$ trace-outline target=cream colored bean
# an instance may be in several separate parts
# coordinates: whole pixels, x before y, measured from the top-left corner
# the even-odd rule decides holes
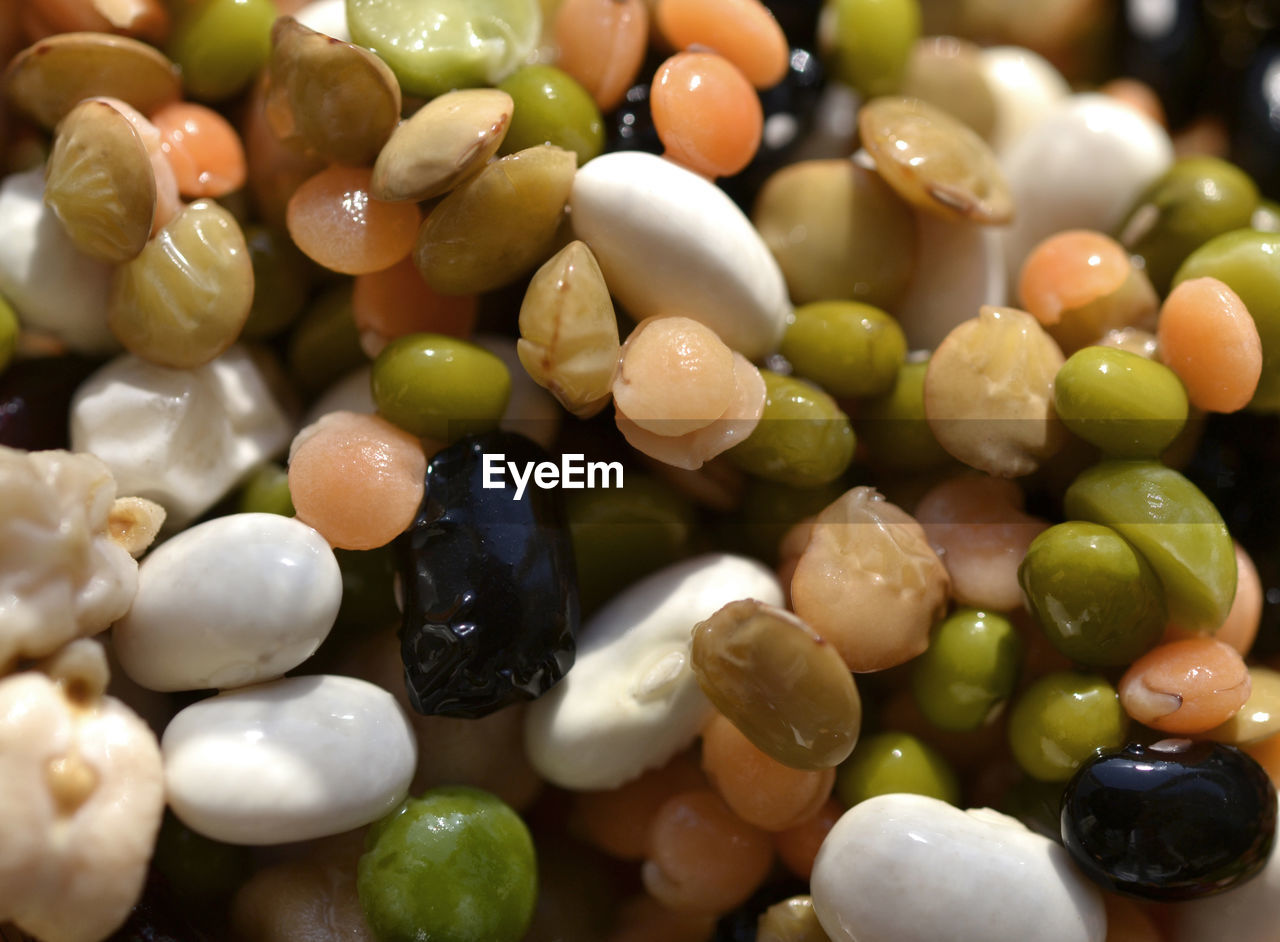
[[[957,326],[931,356],[924,384],[925,416],[938,443],[956,458],[977,469],[1000,477],[1015,477],[1031,473],[1062,447],[1068,437],[1053,406],[1053,380],[1064,359],[1061,349],[1030,314],[1011,308],[983,307],[978,316]]]
[[[820,513],[790,582],[794,612],[837,650],[854,672],[883,670],[909,660],[927,647],[931,626],[945,613],[951,579],[916,520],[870,488],[857,486]]]

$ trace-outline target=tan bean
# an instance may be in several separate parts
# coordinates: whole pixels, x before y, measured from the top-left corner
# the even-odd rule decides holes
[[[373,172],[372,191],[376,198],[384,200],[423,200],[442,195],[482,169],[501,145],[509,126],[514,104],[509,94],[498,89],[463,89],[449,92],[431,100],[395,129],[377,157]]]
[[[975,468],[1000,477],[1015,477],[1033,472],[1066,443],[1067,434],[1053,407],[1053,380],[1065,359],[1057,344],[1028,313],[1014,309],[984,306],[978,316],[955,327],[930,358],[924,384],[925,415],[935,439],[951,455]]]
[[[1010,189],[993,151],[982,138],[965,124],[937,107],[915,98],[886,96],[871,100],[858,111],[858,124],[863,146],[873,158],[882,177],[905,201],[945,219],[1000,226],[1013,220],[1014,208]]]
[[[1024,493],[1015,482],[988,476],[966,475],[947,479],[927,492],[916,507],[915,514],[952,579],[952,595],[958,604],[1002,612],[1019,608],[1024,600],[1017,577],[1017,571],[1032,540],[1050,526],[1047,522],[1023,513]]]
[[[853,299],[892,310],[906,290],[915,264],[916,224],[913,212],[878,175],[846,159],[803,161],[780,169],[765,182],[756,201],[752,219],[783,272],[793,303],[800,304],[829,299]]]
[[[476,294],[502,287],[546,260],[556,249],[556,240],[577,164],[574,152],[542,144],[504,157],[482,169],[476,176],[457,187],[434,208],[420,229],[414,251],[414,261],[430,286],[443,294]]]
[[[759,919],[756,939],[760,942],[830,942],[817,917],[811,896],[795,896],[775,904],[765,911]]]
[[[921,99],[949,114],[966,125],[986,141],[990,142],[996,125],[996,101],[983,70],[982,49],[974,43],[951,36],[933,36],[922,37],[912,48],[900,90],[902,95]]]
[[[531,279],[520,309],[518,355],[527,372],[538,384],[549,390],[564,407],[580,418],[587,418],[603,409],[610,397],[621,349],[615,312],[600,268],[589,248],[581,241],[573,241],[544,264]]]
[[[3,78],[8,97],[18,110],[30,116],[50,131],[79,103],[88,97],[105,96],[123,100],[145,114],[180,98],[182,89],[179,69],[153,46],[127,37],[93,32],[75,32],[56,35],[43,39],[19,53],[8,65]]]
[[[750,599],[731,603],[694,627],[690,664],[704,692],[716,707],[760,750],[778,762],[797,769],[818,770],[833,767],[847,758],[855,746],[861,723],[861,704],[852,676],[837,651],[797,617],[783,610]]]
[[[1236,714],[1220,725],[1204,733],[1205,738],[1240,746],[1256,743],[1280,733],[1280,672],[1260,665],[1249,666],[1250,690],[1248,699]]]
[[[267,115],[279,137],[286,140],[295,136],[328,160],[351,165],[372,164],[398,124],[402,105],[400,86],[392,70],[378,56],[354,44],[337,40],[308,28],[287,15],[276,21],[271,31],[272,51],[269,63],[270,88],[267,99]]]
[[[907,661],[927,648],[930,628],[945,612],[951,581],[918,522],[870,488],[857,486],[824,510],[818,517],[790,584],[794,612],[837,650],[854,672],[882,670]]]

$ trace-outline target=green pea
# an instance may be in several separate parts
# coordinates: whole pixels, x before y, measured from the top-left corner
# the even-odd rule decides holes
[[[884,732],[860,741],[849,759],[838,768],[835,789],[837,795],[848,807],[881,794],[906,793],[925,795],[955,804],[959,804],[960,794],[958,781],[954,772],[942,756],[916,737],[900,732]]]
[[[628,473],[622,488],[574,491],[566,495],[565,508],[577,569],[580,604],[584,613],[592,610],[638,579],[688,555],[691,551],[696,525],[693,508],[686,499],[651,477]]]
[[[1228,285],[1242,300],[1253,318],[1261,340],[1263,355],[1262,374],[1249,408],[1256,411],[1280,412],[1280,234],[1241,229],[1218,236],[1194,251],[1179,268],[1174,278],[1174,285],[1193,278],[1214,277]]]
[[[400,338],[387,346],[374,362],[371,380],[372,394],[380,415],[413,434],[446,443],[496,428],[507,406],[511,389],[510,374],[501,359],[478,345],[445,335],[421,333]]]
[[[1023,653],[1022,641],[1012,623],[1002,615],[971,609],[960,609],[939,624],[927,649],[915,662],[912,675],[912,689],[917,703],[928,720],[940,729],[958,731],[978,729],[997,715],[1013,692]]]
[[[1175,373],[1162,364],[1125,350],[1092,345],[1076,352],[1060,368],[1054,380],[1054,401],[1056,412],[1068,429],[1110,457],[1147,458],[1159,456],[1179,434],[1187,419],[1188,403],[1185,389]]]
[[[1086,470],[1069,486],[1063,499],[1066,517],[1111,526],[1147,560],[1163,586],[1170,619],[1189,631],[1215,631],[1226,617],[1235,595],[1237,570],[1232,540],[1219,513],[1201,491],[1181,474],[1154,461],[1106,461]]]
[[[248,848],[216,841],[192,831],[171,814],[166,812],[158,834],[153,865],[165,878],[176,896],[183,901],[199,904],[207,904],[229,896],[251,871],[252,861]]]
[[[906,355],[906,339],[897,321],[879,308],[856,301],[821,301],[798,307],[782,341],[780,351],[793,366],[797,375],[812,380],[837,397],[868,397],[885,395],[891,392]]]
[[[540,37],[542,16],[538,0],[346,0],[347,19],[353,41],[377,54],[391,68],[406,94],[432,98],[454,89],[497,84],[520,66],[534,49]]]
[[[1044,675],[1025,690],[1011,711],[1008,730],[1010,744],[1015,760],[1026,773],[1046,783],[1067,781],[1084,761],[1105,750],[1119,748],[1126,740],[1128,721],[1115,688],[1099,675],[1064,671]]]
[[[728,452],[730,460],[748,473],[797,487],[815,486],[828,483],[840,477],[852,461],[855,439],[849,420],[830,396],[811,384],[767,370],[760,370],[766,386],[766,399],[761,420],[748,438]]]
[[[371,827],[357,870],[357,891],[369,925],[378,942],[516,942],[523,937],[531,921],[537,894],[537,867],[533,842],[523,821],[511,808],[489,792],[462,786],[436,788],[407,803]]]
[[[343,587],[340,607],[336,622],[338,626],[373,629],[400,623],[400,613],[395,601],[394,583],[397,569],[393,553],[389,545],[370,550],[353,550],[335,549],[334,554],[339,566]]]
[[[294,516],[295,512],[288,485],[288,477],[285,468],[275,463],[266,463],[251,476],[241,489],[238,504],[238,513],[272,513],[284,516]]]
[[[604,127],[600,112],[590,94],[568,74],[551,66],[531,65],[520,69],[499,84],[498,88],[510,95],[514,106],[508,130],[498,152],[504,155],[542,144],[551,144],[576,153],[580,165],[600,154],[604,144]]]
[[[1119,229],[1119,239],[1125,247],[1145,260],[1146,272],[1159,294],[1166,294],[1178,266],[1196,249],[1217,235],[1249,226],[1259,199],[1258,189],[1248,175],[1227,161],[1209,155],[1180,158],[1140,195]]]
[[[1033,615],[1054,647],[1073,661],[1093,667],[1128,665],[1162,638],[1167,619],[1164,591],[1149,563],[1119,533],[1103,525],[1072,520],[1046,530],[1033,540],[1019,568],[1019,581]]]
[[[241,334],[244,339],[261,339],[278,333],[293,323],[302,311],[307,299],[314,269],[312,264],[301,252],[285,232],[266,226],[254,224],[245,229],[244,234],[252,265],[254,278],[254,293],[251,309]]]
[[[864,99],[894,93],[901,84],[913,46],[921,33],[921,12],[918,0],[827,0],[824,11],[823,45],[829,48],[834,74],[841,80],[855,88]]]
[[[183,84],[189,96],[206,101],[222,101],[243,90],[266,63],[270,54],[270,32],[278,13],[272,0],[199,0],[175,5],[181,12],[176,18],[167,49],[169,56],[181,68]]]
[[[875,466],[897,471],[922,471],[938,468],[954,460],[938,443],[925,418],[923,387],[928,361],[904,363],[899,371],[892,391],[886,396],[860,402],[855,413],[855,429],[868,454],[868,461]]]
[[[19,323],[15,312],[6,299],[0,296],[0,374],[6,369],[11,360],[16,349],[19,333]]]
[[[359,333],[354,320],[351,303],[352,289],[350,280],[345,280],[321,295],[304,312],[290,336],[287,349],[287,362],[290,379],[308,395],[315,395],[344,375],[369,361],[361,349]]]

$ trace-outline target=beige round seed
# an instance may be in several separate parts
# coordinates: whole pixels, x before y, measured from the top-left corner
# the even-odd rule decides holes
[[[991,141],[996,123],[996,100],[984,71],[983,49],[974,43],[951,36],[926,36],[913,45],[900,91],[902,95],[921,99],[949,114],[966,125],[986,141]]]
[[[1012,221],[1014,209],[1012,195],[993,151],[972,129],[938,108],[914,98],[886,97],[872,100],[859,109],[858,121],[862,144],[875,161],[880,174],[906,201],[945,219],[999,226]]]
[[[916,224],[913,212],[878,175],[846,159],[805,161],[782,168],[764,182],[751,218],[782,270],[794,304],[833,299],[853,299],[892,310],[903,294],[912,275],[916,250]]]
[[[270,83],[266,106],[268,119],[280,140],[297,138],[326,159],[359,167],[373,162],[399,122],[402,101],[399,83],[386,63],[368,50],[309,29],[291,17],[280,17],[272,27],[272,51],[269,63]]]
[[[1253,665],[1248,668],[1251,685],[1249,697],[1237,713],[1221,725],[1213,728],[1204,734],[1205,738],[1239,746],[1258,742],[1280,732],[1280,672],[1260,665]]]
[[[646,319],[634,330],[623,347],[620,367],[612,388],[617,408],[634,424],[655,435],[678,436],[704,428],[724,414],[732,399],[734,362],[732,352],[709,327],[686,317],[658,317]]]
[[[395,130],[377,158],[373,171],[372,192],[375,198],[386,200],[423,200],[444,194],[481,169],[502,143],[508,129],[513,110],[513,101],[506,92],[496,89],[466,89],[452,91],[431,100]]]
[[[733,355],[733,369],[730,387],[732,391],[729,406],[719,418],[702,428],[677,436],[660,435],[640,427],[618,409],[615,423],[630,445],[642,453],[674,467],[694,472],[709,461],[745,439],[754,431],[763,413],[766,396],[766,386],[758,368],[736,351]]]
[[[211,200],[199,200],[188,205],[150,241],[136,258],[116,270],[108,310],[108,327],[126,349],[151,363],[178,368],[195,368],[214,359],[236,341],[251,309],[254,287],[253,269],[241,228],[232,214]]]
[[[567,410],[582,419],[598,413],[609,401],[621,350],[615,312],[599,265],[585,242],[573,241],[544,264],[533,276],[524,296],[519,315],[520,338],[515,349],[525,369],[536,382],[551,392]]]
[[[108,262],[124,263],[138,256],[150,235],[157,202],[156,176],[145,143],[129,119],[108,101],[92,98],[75,107],[60,124],[46,169],[45,199],[57,215],[74,244],[85,253]]]
[[[768,908],[760,917],[757,928],[757,942],[831,942],[818,920],[810,895],[802,895],[788,898]]]
[[[504,286],[546,260],[553,253],[577,164],[575,153],[549,145],[538,145],[496,160],[446,196],[432,211],[420,229],[413,260],[429,286],[443,294],[478,294]]]
[[[925,417],[939,445],[962,462],[1000,478],[1030,474],[1061,448],[1068,437],[1053,407],[1053,381],[1064,360],[1061,349],[1030,314],[1011,308],[984,306],[977,317],[964,322],[952,330],[930,359],[924,382]]]
[[[926,649],[931,628],[945,613],[950,587],[950,578],[916,520],[869,487],[855,487],[822,511],[816,519],[791,581],[792,606],[797,615],[838,651],[849,668],[856,672],[881,670],[903,663]]]
[[[13,58],[4,74],[3,81],[8,98],[15,108],[51,131],[83,99],[100,96],[119,98],[147,115],[182,96],[181,80],[178,68],[153,46],[127,37],[91,32],[74,32],[50,36],[25,49]]]
[[[857,741],[861,723],[861,703],[852,675],[837,651],[795,615],[781,609],[750,599],[731,603],[694,627],[690,665],[708,699],[760,750],[779,762],[796,769],[817,770],[833,767],[848,757]]]

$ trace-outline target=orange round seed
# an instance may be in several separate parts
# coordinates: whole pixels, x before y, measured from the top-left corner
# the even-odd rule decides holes
[[[686,753],[678,756],[664,767],[646,773],[639,778],[616,789],[576,793],[570,818],[574,832],[596,847],[615,857],[625,860],[643,860],[647,853],[649,832],[658,810],[674,795],[706,787],[706,780],[694,758]]]
[[[715,53],[677,53],[661,65],[655,74],[651,87],[650,104],[654,126],[665,148],[664,156],[708,177],[728,176],[738,173],[750,163],[760,144],[763,126],[763,111],[757,94],[740,71],[726,59]]]
[[[356,275],[388,268],[407,256],[412,250],[422,218],[417,205],[411,202],[382,202],[370,196],[371,169],[335,166],[319,172],[300,185],[289,200],[286,215],[287,228],[299,249],[319,264],[334,271]]]
[[[161,148],[173,169],[180,193],[189,198],[218,198],[243,187],[246,177],[246,159],[243,145],[234,128],[217,112],[202,105],[186,102],[173,102],[152,114],[151,119],[161,133]]]
[[[419,440],[378,416],[335,411],[302,430],[292,443],[287,480],[298,519],[314,528],[336,548],[366,550],[385,545],[409,527],[422,500],[427,459]]]
[[[1119,243],[1100,233],[1084,230],[1069,230],[1050,237],[1037,245],[1024,262],[1019,281],[1019,294],[1024,309],[1045,325],[1057,325],[1064,311],[1081,307],[1120,288],[1128,277],[1131,266],[1128,254]]]
[[[766,89],[776,84],[785,76],[790,49],[785,34],[769,9],[757,0],[658,0],[655,12],[655,20],[661,33],[675,48],[683,50],[695,46],[709,47],[734,64],[756,88]]]
[[[709,327],[685,317],[648,318],[635,328],[622,349],[622,359],[612,390],[618,410],[638,426],[659,436],[679,436],[708,426],[725,413],[733,398],[734,361],[732,352]]]
[[[648,8],[644,0],[564,0],[555,14],[554,37],[558,47],[557,66],[575,79],[589,92],[602,112],[610,111],[619,105],[638,74],[647,47],[649,18]]]
[[[1251,691],[1250,676],[1242,657],[1234,648],[1216,639],[1194,638],[1159,645],[1135,661],[1125,673],[1118,686],[1121,704],[1132,718],[1155,729],[1176,734],[1191,734],[1204,732],[1226,721],[1243,707]]]
[[[477,304],[475,295],[441,295],[428,286],[409,255],[389,268],[356,276],[353,283],[352,302],[353,317],[361,334],[361,345],[368,357],[376,357],[389,341],[414,333],[430,332],[466,339],[473,333]]]
[[[1242,300],[1224,282],[1206,277],[1182,282],[1171,291],[1162,306],[1157,326],[1160,359],[1183,380],[1191,404],[1207,411],[1232,412],[1244,407],[1254,395],[1262,369],[1262,346],[1256,326]]]
[[[835,768],[818,771],[805,771],[785,766],[759,749],[725,716],[717,714],[708,724],[703,733],[702,766],[709,779],[731,810],[746,822],[767,831],[780,831],[794,827],[817,814],[830,795],[835,779]]]
[[[780,858],[789,870],[802,879],[809,879],[818,852],[823,841],[845,810],[838,800],[829,797],[816,813],[797,825],[774,834],[774,844]]]
[[[773,848],[768,834],[740,820],[713,790],[703,789],[683,793],[670,798],[657,813],[650,833],[649,858],[642,867],[641,875],[647,891],[664,905],[673,910],[715,913],[728,911],[746,900],[767,876],[773,859]]]

